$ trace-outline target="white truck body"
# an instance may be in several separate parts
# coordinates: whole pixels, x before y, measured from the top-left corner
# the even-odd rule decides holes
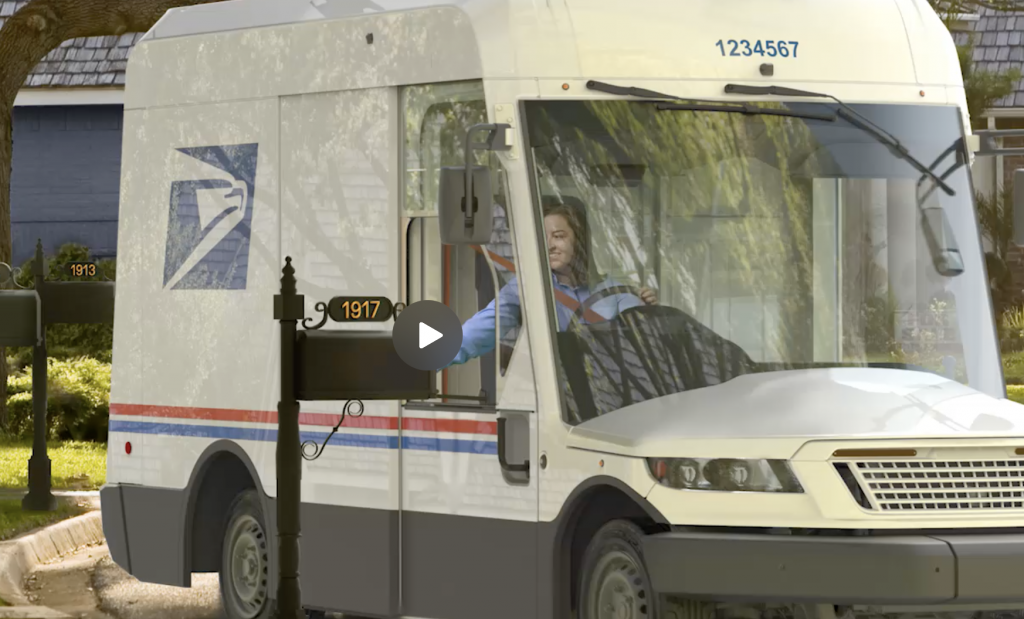
[[[582,549],[604,516],[646,519],[668,536],[649,552],[653,582],[676,594],[694,593],[678,579],[720,583],[726,599],[748,595],[810,603],[1024,605],[1024,558],[1024,539],[1008,531],[1023,525],[1024,408],[1006,400],[967,170],[958,181],[959,208],[946,210],[962,253],[964,273],[941,284],[956,297],[959,381],[924,372],[876,367],[799,369],[739,376],[721,384],[658,397],[576,424],[565,419],[546,253],[524,111],[530,102],[629,99],[587,89],[589,79],[705,101],[787,102],[787,97],[725,95],[725,84],[777,85],[831,94],[847,104],[901,106],[947,114],[953,135],[971,134],[959,65],[951,37],[925,0],[654,0],[632,5],[616,0],[234,0],[169,12],[139,43],[130,58],[126,91],[107,486],[102,491],[105,530],[114,560],[140,580],[188,587],[191,573],[220,570],[223,525],[231,499],[247,486],[259,491],[266,520],[268,580],[275,583],[275,450],[280,350],[272,308],[285,256],[291,256],[308,317],[316,317],[315,304],[340,295],[385,296],[396,301],[442,300],[467,320],[477,309],[451,300],[465,281],[441,272],[464,248],[443,250],[436,234],[437,206],[424,156],[433,104],[479,102],[486,121],[510,123],[513,149],[499,154],[515,234],[490,249],[516,264],[523,320],[507,370],[497,370],[490,406],[429,402],[366,402],[363,417],[349,417],[318,460],[303,463],[301,563],[302,602],[309,607],[383,617],[524,619],[569,617]],[[896,466],[980,460],[1014,483],[1005,499],[950,498],[948,508],[913,508],[931,499],[870,497],[860,504],[835,467],[846,462],[858,476],[864,456],[836,457],[836,450],[914,449],[913,457],[893,456]],[[788,460],[802,493],[681,490],[658,482],[649,459],[682,457]],[[893,531],[893,537],[871,537],[844,562],[871,583],[840,587],[827,557],[865,537],[801,538],[818,563],[765,533],[766,548],[743,536],[773,530]],[[345,402],[303,403],[302,437],[322,442]],[[531,463],[527,477],[504,474],[496,456],[496,415],[514,421],[510,459]],[[730,54],[736,40],[797,42],[788,56]],[[475,393],[485,379],[453,368],[444,379],[447,393]],[[326,329],[390,329],[391,324],[329,324]],[[800,585],[788,579],[779,556],[791,556]],[[998,537],[967,538],[963,534],[998,528]],[[882,573],[890,588],[871,599]]]

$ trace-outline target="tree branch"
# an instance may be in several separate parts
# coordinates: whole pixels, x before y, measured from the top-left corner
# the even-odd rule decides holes
[[[9,108],[32,70],[47,54],[67,40],[86,37],[119,35],[129,32],[143,32],[148,30],[171,8],[215,2],[220,0],[31,0],[6,21],[0,31],[0,92],[0,106]]]
[[[78,38],[119,35],[129,32],[143,32],[148,30],[171,8],[211,3],[221,0],[31,0],[6,21],[0,29],[0,134],[0,262],[11,262],[12,251],[10,201],[10,184],[12,153],[11,132],[11,114],[16,96],[24,86],[31,71],[53,50],[65,41]]]

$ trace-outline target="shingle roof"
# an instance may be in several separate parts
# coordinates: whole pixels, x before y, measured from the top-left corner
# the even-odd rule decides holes
[[[978,8],[979,19],[972,24],[975,42],[973,59],[977,70],[993,72],[1001,72],[1011,68],[1019,68],[1024,74],[1024,14],[1011,14],[987,8]],[[992,108],[1017,107],[1024,107],[1024,78],[1016,86],[1015,92],[994,103]],[[953,37],[956,44],[961,45],[967,42],[968,32],[954,32]]]
[[[26,88],[124,86],[128,54],[133,46],[145,33],[129,33],[119,36],[79,38],[67,41],[47,55],[31,72],[25,83]],[[0,0],[0,25],[25,4],[28,0]]]

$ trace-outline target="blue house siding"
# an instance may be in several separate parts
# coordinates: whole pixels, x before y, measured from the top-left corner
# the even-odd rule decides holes
[[[33,256],[36,240],[41,237],[45,253],[52,254],[64,243],[73,242],[87,246],[95,258],[112,257],[116,252],[123,108],[119,105],[86,105],[78,106],[15,107],[13,118],[13,152],[11,190],[13,261],[18,267]]]

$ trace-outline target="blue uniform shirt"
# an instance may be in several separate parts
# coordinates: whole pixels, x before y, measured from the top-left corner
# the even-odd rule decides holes
[[[495,304],[492,300],[488,305],[463,324],[463,342],[459,353],[450,365],[461,364],[494,350],[495,344]],[[513,277],[499,292],[498,297],[501,316],[500,325],[502,337],[521,324],[521,311],[518,290],[517,278]],[[588,309],[607,319],[613,318],[626,309],[643,305],[643,301],[634,295],[626,293],[618,293],[598,300]],[[581,304],[594,293],[620,284],[614,280],[608,279],[594,287],[592,292],[587,285],[575,288],[559,282],[552,273],[553,286]],[[566,330],[574,311],[556,300],[556,310],[560,331]],[[586,325],[587,321],[584,316],[580,321]]]

